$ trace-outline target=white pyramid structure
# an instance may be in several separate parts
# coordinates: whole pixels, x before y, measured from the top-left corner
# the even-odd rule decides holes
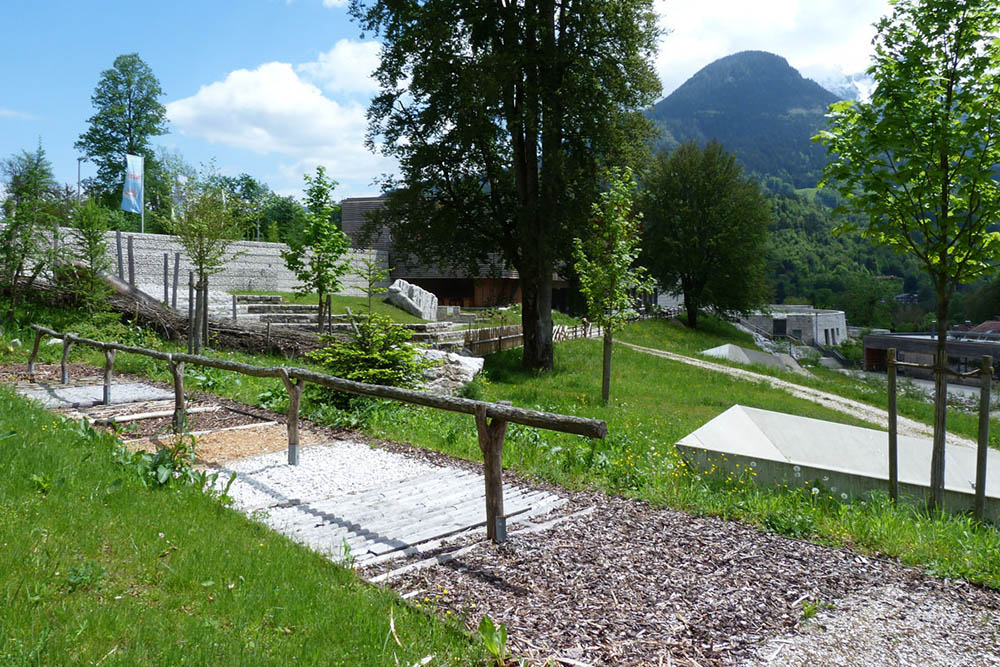
[[[788,355],[779,356],[756,350],[746,348],[732,344],[725,344],[720,346],[702,351],[701,354],[742,364],[759,364],[779,369],[802,373],[806,372]]]
[[[697,470],[708,471],[714,466],[726,472],[744,474],[749,468],[756,483],[795,486],[816,486],[836,495],[859,496],[888,488],[888,432],[737,405],[735,405],[679,441],[677,447],[682,457]],[[928,495],[932,440],[898,435],[898,468],[900,496],[922,502]],[[967,511],[973,509],[976,472],[976,448],[958,445],[946,445],[945,507],[951,511]],[[1000,523],[1000,451],[990,449],[987,456],[986,517]]]

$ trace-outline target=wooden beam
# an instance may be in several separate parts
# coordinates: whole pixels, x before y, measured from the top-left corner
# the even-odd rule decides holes
[[[502,456],[507,425],[507,421],[497,418],[488,422],[486,404],[478,404],[474,412],[480,449],[483,455],[484,465],[486,505],[486,520],[487,538],[498,544],[506,542],[506,517],[504,513],[502,471]]]
[[[287,369],[281,368],[280,377],[289,394],[289,404],[287,416],[288,448],[288,465],[299,465],[299,416],[301,397],[305,383],[300,379],[292,379]]]
[[[74,343],[74,336],[71,334],[66,334],[63,338],[63,351],[61,361],[61,383],[64,385],[68,384],[69,380],[68,367],[68,357],[70,349]]]
[[[105,364],[103,382],[103,405],[111,405],[111,390],[113,366],[115,360],[116,350],[104,348]]]
[[[175,399],[175,406],[173,424],[174,433],[181,433],[185,432],[187,427],[186,420],[185,401],[183,380],[184,372],[184,361],[176,361],[172,358],[168,358],[169,368],[173,379]]]
[[[35,362],[37,358],[39,349],[40,341],[43,335],[43,330],[39,329],[36,329],[32,351],[28,362],[27,371],[32,380],[33,378]]]

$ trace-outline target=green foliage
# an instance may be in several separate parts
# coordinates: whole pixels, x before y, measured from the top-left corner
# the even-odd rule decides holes
[[[491,656],[498,667],[503,667],[506,663],[509,653],[507,645],[507,634],[505,624],[496,625],[488,615],[484,615],[478,627],[478,634],[482,640],[487,651]]]
[[[768,228],[772,220],[771,211],[757,184],[744,175],[734,156],[724,150],[721,144],[712,141],[703,149],[693,142],[686,143],[671,153],[661,152],[656,156],[644,182],[641,204],[645,222],[643,259],[653,275],[666,290],[682,294],[690,326],[696,327],[699,311],[709,308],[720,314],[747,313],[767,303],[771,288],[767,282],[766,247]]]
[[[901,0],[893,5],[892,13],[877,24],[875,63],[870,70],[877,84],[869,102],[833,105],[829,128],[818,135],[832,159],[824,170],[823,184],[834,184],[846,201],[842,209],[865,216],[862,234],[873,242],[918,257],[930,277],[937,301],[937,356],[944,356],[950,300],[959,284],[971,282],[993,271],[1000,256],[1000,232],[992,231],[1000,218],[1000,182],[994,169],[1000,162],[1000,93],[1000,40],[1000,0]],[[946,380],[939,369],[936,384],[936,412],[931,470],[931,506],[941,506],[944,492]]]
[[[2,164],[4,198],[2,204],[4,227],[0,233],[0,283],[12,296],[8,319],[12,318],[14,309],[22,293],[29,292],[39,276],[53,266],[55,258],[52,251],[50,236],[57,233],[60,220],[54,211],[58,193],[51,167],[40,141],[34,153],[24,151],[5,160]]]
[[[634,305],[636,294],[651,292],[652,286],[644,268],[634,266],[639,254],[641,213],[633,213],[632,199],[636,184],[629,168],[623,172],[616,169],[608,172],[609,187],[592,206],[590,225],[585,239],[574,238],[575,270],[579,279],[581,292],[586,300],[588,315],[594,323],[604,327],[605,344],[603,366],[602,398],[606,403],[609,399],[612,331],[635,315]]]
[[[373,300],[375,296],[386,292],[388,288],[385,284],[389,276],[391,269],[383,269],[379,263],[375,260],[366,257],[361,260],[358,274],[364,281],[364,285],[360,288],[367,298],[368,310],[369,318],[373,311]]]
[[[393,323],[389,318],[374,313],[356,322],[357,332],[350,341],[342,342],[330,337],[325,339],[327,346],[307,353],[306,357],[317,363],[332,375],[350,380],[372,384],[408,388],[415,386],[421,378],[423,371],[433,365],[421,357],[416,347],[409,343],[410,331]],[[340,392],[328,389],[316,389],[319,394],[338,407],[343,408],[348,407],[350,397]]]
[[[157,174],[157,164],[149,142],[150,138],[167,133],[166,110],[159,100],[163,93],[159,82],[149,67],[136,53],[117,56],[112,68],[102,72],[91,100],[96,112],[88,121],[88,128],[74,145],[98,166],[97,176],[88,188],[108,206],[118,207],[125,171],[125,154],[142,155],[146,162],[147,177]],[[147,182],[146,190],[155,190],[151,183]]]
[[[341,261],[349,246],[349,240],[339,226],[339,207],[334,203],[332,193],[338,183],[326,177],[325,168],[319,165],[314,176],[304,175],[306,186],[305,194],[307,211],[304,226],[300,234],[287,240],[289,249],[281,254],[289,270],[293,272],[301,283],[297,293],[317,293],[319,303],[319,321],[322,327],[325,317],[325,295],[339,291],[342,277],[350,270],[349,261]]]
[[[214,172],[209,168],[201,173],[196,179],[186,178],[176,182],[175,191],[177,202],[171,213],[171,219],[168,225],[169,231],[176,235],[194,269],[199,284],[221,271],[225,264],[228,247],[240,236],[239,222],[236,218],[231,202],[226,198]]]
[[[82,266],[74,272],[73,280],[68,284],[79,300],[90,311],[102,309],[110,289],[103,279],[102,274],[109,272],[111,267],[105,234],[108,230],[108,210],[99,206],[92,199],[88,199],[85,203],[78,205],[74,211],[71,232],[76,240],[75,257]]]
[[[462,269],[475,276],[513,266],[519,273],[523,296],[524,345],[521,363],[533,369],[552,367],[551,281],[558,265],[571,260],[574,231],[597,197],[602,169],[609,164],[639,166],[652,128],[638,110],[653,102],[661,89],[652,64],[660,34],[652,0],[595,0],[585,3],[480,3],[467,0],[437,0],[403,4],[386,0],[353,0],[350,11],[363,30],[378,35],[384,47],[376,77],[382,87],[368,111],[370,140],[401,164],[402,176],[382,180],[387,206],[369,219],[373,229],[387,224],[400,257],[412,255],[424,263]]]

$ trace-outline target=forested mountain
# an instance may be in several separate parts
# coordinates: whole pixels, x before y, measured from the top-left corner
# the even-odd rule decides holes
[[[824,114],[837,97],[813,81],[804,78],[780,56],[760,51],[744,51],[717,60],[703,68],[668,96],[656,104],[647,115],[663,129],[662,144],[669,149],[692,138],[702,144],[714,138],[721,142],[727,150],[735,153],[748,171],[775,176],[799,188],[815,187],[825,160],[825,149],[809,140],[825,123]]]

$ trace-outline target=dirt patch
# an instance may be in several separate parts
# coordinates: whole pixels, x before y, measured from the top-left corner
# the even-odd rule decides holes
[[[61,380],[61,364],[36,364],[34,375],[29,375],[27,371],[27,363],[23,364],[0,364],[0,383],[25,383],[33,381],[40,384],[59,384]],[[103,369],[85,363],[67,363],[67,370],[70,381],[76,384],[101,384],[103,380]]]
[[[194,438],[195,461],[199,466],[220,467],[232,461],[263,454],[288,449],[287,426],[272,423],[255,425],[242,428],[208,433],[192,436],[180,436],[165,434],[144,439],[127,441],[126,446],[134,450],[155,451],[161,448],[169,447],[190,437]],[[313,431],[304,428],[300,433],[300,446],[307,446],[328,441]]]
[[[224,408],[213,411],[187,414],[187,432],[207,431],[262,423],[268,421],[245,413],[237,412]],[[156,436],[165,436],[171,434],[173,430],[173,415],[129,421],[112,424],[98,424],[99,428],[114,432],[124,439],[135,439]]]

